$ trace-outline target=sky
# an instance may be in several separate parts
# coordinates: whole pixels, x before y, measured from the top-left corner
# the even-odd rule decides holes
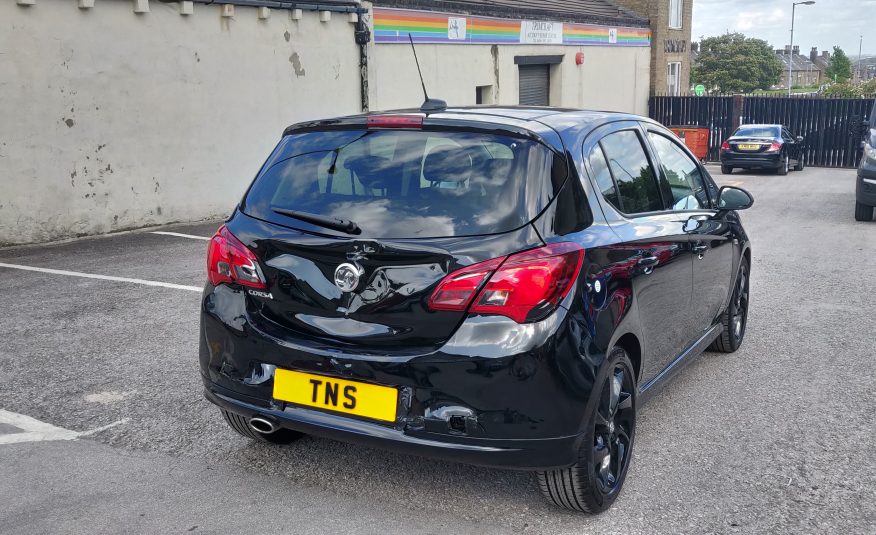
[[[834,45],[840,46],[854,62],[857,57],[859,46],[859,36],[863,35],[863,55],[876,55],[876,0],[817,0],[815,5],[798,5],[796,9],[794,43],[800,46],[801,53],[807,54],[814,45],[820,50],[831,50]],[[715,36],[729,31],[743,33],[747,36],[766,40],[775,48],[781,48],[790,43],[792,0],[693,0],[693,15],[692,40],[699,41],[702,36]]]

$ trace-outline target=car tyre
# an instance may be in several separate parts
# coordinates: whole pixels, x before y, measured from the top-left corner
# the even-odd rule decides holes
[[[246,418],[235,413],[220,409],[222,415],[229,427],[240,435],[249,439],[261,442],[275,444],[289,444],[303,437],[304,434],[290,429],[280,428],[269,434],[258,433],[249,426]]]
[[[857,221],[866,222],[873,221],[873,213],[875,207],[856,202],[855,207],[855,220]]]
[[[730,175],[733,171],[733,167],[723,165],[722,164],[721,169],[722,174],[726,175]]]
[[[589,412],[576,464],[567,468],[537,472],[537,478],[541,491],[548,501],[559,507],[589,514],[597,514],[609,508],[620,493],[631,461],[635,434],[635,420],[637,404],[637,389],[634,369],[625,350],[619,347],[613,349],[608,356],[593,390],[598,395],[588,403]]]
[[[794,168],[795,171],[803,171],[805,166],[804,162],[803,157],[801,154]]]
[[[778,175],[784,176],[788,174],[790,167],[790,160],[788,156],[785,156],[781,165],[776,171]]]
[[[727,353],[733,353],[741,346],[746,330],[749,305],[749,273],[750,269],[749,262],[743,258],[739,270],[729,304],[722,313],[720,318],[723,328],[721,335],[710,345],[709,350]]]

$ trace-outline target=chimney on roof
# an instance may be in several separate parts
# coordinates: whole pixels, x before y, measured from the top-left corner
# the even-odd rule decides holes
[[[814,63],[818,56],[818,51],[817,47],[812,47],[810,53],[810,61]]]
[[[784,53],[785,55],[789,55],[790,54],[792,49],[791,45],[785,45],[784,49]]]
[[[800,46],[798,45],[794,45],[793,50],[793,54],[795,55],[799,55],[800,53]]]
[[[821,55],[823,59],[827,61],[828,60],[830,59],[830,52],[828,51],[822,51]]]

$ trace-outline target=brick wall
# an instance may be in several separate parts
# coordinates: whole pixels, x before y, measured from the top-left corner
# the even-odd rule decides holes
[[[688,94],[690,85],[690,53],[693,0],[683,0],[683,20],[681,29],[669,29],[670,0],[613,0],[617,5],[632,10],[641,16],[649,19],[652,33],[651,66],[651,78],[650,83],[651,93],[665,93],[667,89],[666,77],[667,73],[667,65],[672,62],[681,62],[680,86],[681,94]]]

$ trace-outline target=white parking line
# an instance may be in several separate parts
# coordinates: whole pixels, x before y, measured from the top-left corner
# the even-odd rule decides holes
[[[0,409],[0,423],[8,424],[23,431],[19,433],[4,434],[0,435],[0,445],[27,442],[51,441],[56,440],[71,440],[77,438],[79,433],[69,430],[53,426],[35,419],[28,416],[7,411]]]
[[[199,240],[210,241],[212,237],[208,237],[186,234],[173,232],[161,231],[151,231],[152,234],[171,236]]]
[[[131,278],[102,275],[77,272],[20,265],[14,264],[0,263],[0,268],[16,269],[51,274],[77,277],[130,283],[158,287],[162,287],[196,292],[200,292],[204,289],[202,287],[182,285],[155,281]]]
[[[0,423],[9,425],[21,431],[19,432],[0,434],[0,445],[30,442],[72,440],[82,437],[89,436],[128,422],[127,418],[84,432],[78,432],[54,426],[26,415],[16,413],[0,409]]]

